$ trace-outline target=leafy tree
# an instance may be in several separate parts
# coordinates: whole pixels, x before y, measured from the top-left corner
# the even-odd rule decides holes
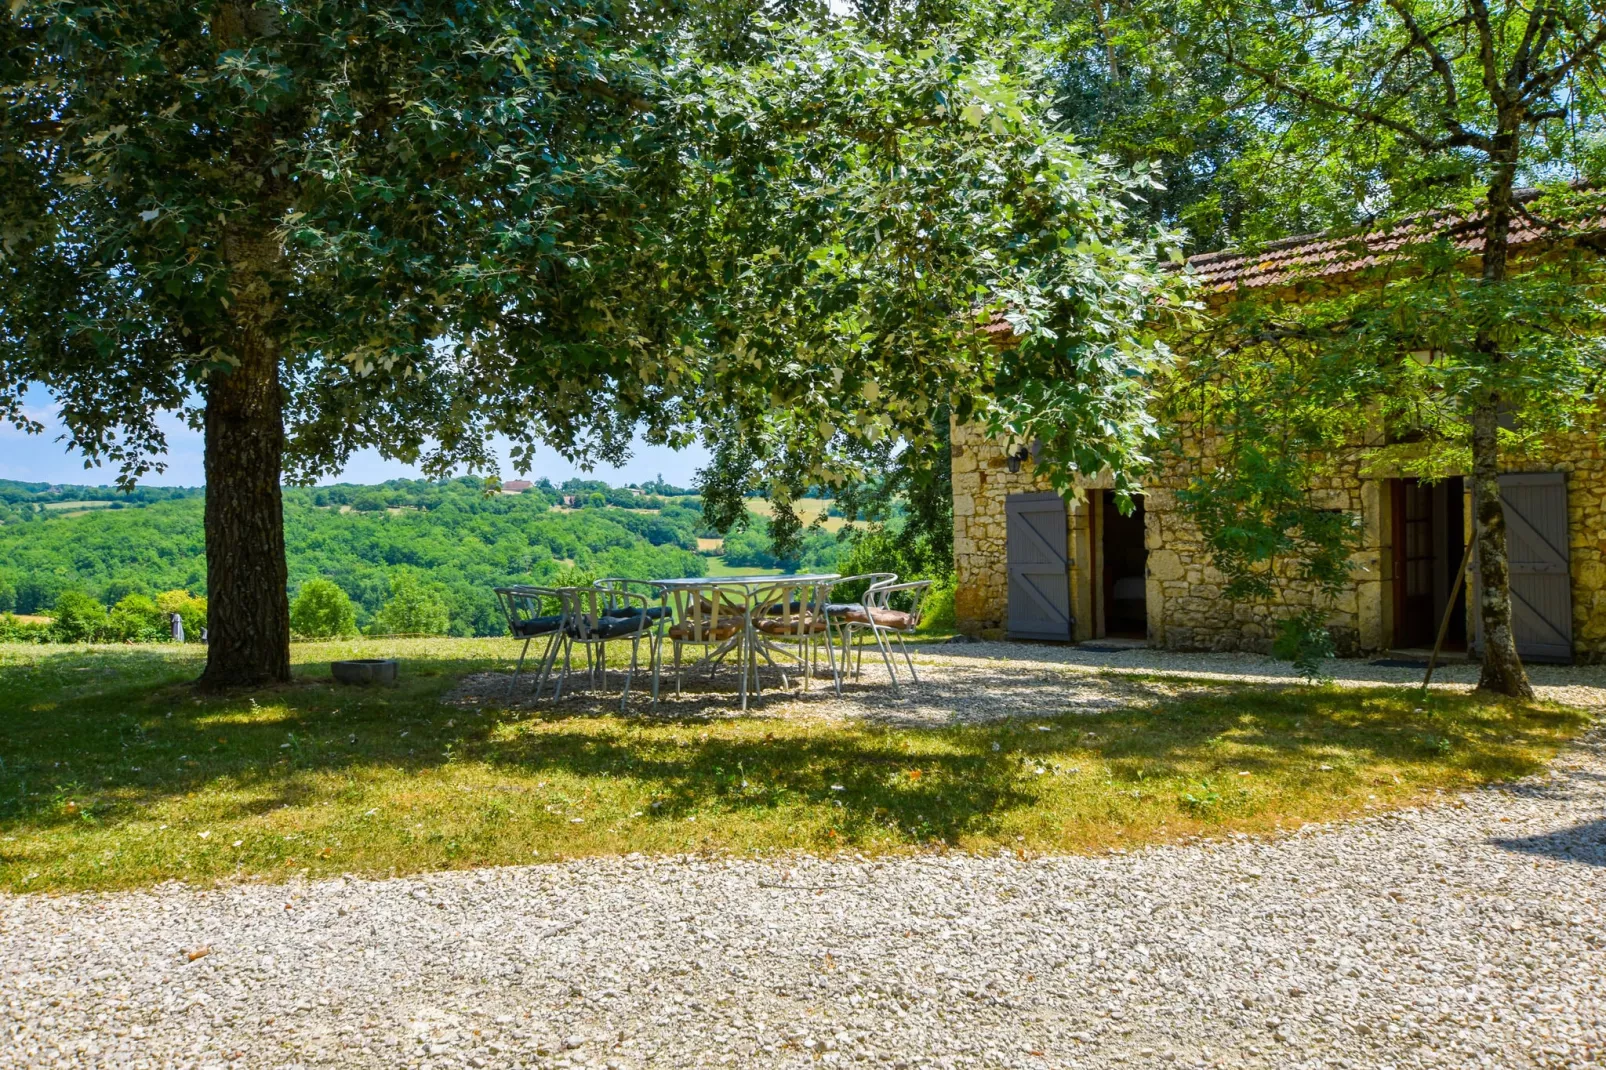
[[[199,641],[208,624],[207,598],[191,595],[187,590],[177,589],[163,592],[156,597],[156,606],[164,617],[174,613],[179,614],[187,641]]]
[[[1193,343],[1198,358],[1178,396],[1193,415],[1228,431],[1221,465],[1197,482],[1190,497],[1230,578],[1248,592],[1266,583],[1265,562],[1290,553],[1310,576],[1326,584],[1344,558],[1344,524],[1322,520],[1309,488],[1362,450],[1367,430],[1382,426],[1393,444],[1370,459],[1428,477],[1470,471],[1482,592],[1483,664],[1479,687],[1512,696],[1532,694],[1512,638],[1505,527],[1497,477],[1502,459],[1559,432],[1595,432],[1593,397],[1606,318],[1600,256],[1587,245],[1601,205],[1589,190],[1564,185],[1606,175],[1606,9],[1596,0],[1487,4],[1480,0],[1394,0],[1349,4],[1201,1],[1166,9],[1175,49],[1235,71],[1236,106],[1306,170],[1362,192],[1353,222],[1358,229],[1396,228],[1401,251],[1338,295],[1315,287],[1245,295]],[[1540,233],[1546,253],[1515,262],[1511,247],[1517,226]],[[1521,192],[1523,181],[1549,183],[1541,196]],[[1471,240],[1451,236],[1450,229],[1470,221]]]
[[[303,584],[291,608],[291,626],[294,633],[309,638],[338,637],[357,633],[354,607],[348,595],[336,583],[318,577]]]
[[[61,593],[55,602],[52,629],[55,639],[60,642],[76,643],[97,641],[104,635],[107,624],[107,611],[100,602],[84,592],[70,589]]]
[[[949,9],[878,38],[853,24],[759,22],[748,2],[370,6],[317,2],[270,8],[241,0],[131,4],[22,0],[0,17],[0,398],[18,424],[23,383],[47,384],[78,447],[121,464],[129,480],[150,469],[165,446],[154,414],[181,410],[207,432],[206,586],[214,608],[206,685],[287,679],[289,618],[280,479],[332,471],[363,445],[441,472],[458,463],[489,470],[491,437],[507,435],[521,466],[542,440],[583,461],[620,461],[636,426],[653,442],[687,443],[700,426],[738,466],[713,483],[715,519],[735,520],[744,490],[769,485],[782,546],[796,534],[789,501],[804,489],[856,477],[853,447],[899,436],[925,443],[935,407],[952,402],[1003,432],[1039,438],[1070,467],[1128,472],[1147,441],[1142,372],[1166,357],[1149,330],[1171,285],[1153,266],[1174,239],[1131,224],[1128,199],[1154,187],[1152,175],[1109,166],[1060,136],[1040,87],[1041,54],[960,23],[946,39],[925,35]],[[1022,344],[1000,355],[974,325],[1004,308]],[[817,4],[779,5],[804,18]]]
[[[155,602],[147,596],[140,594],[129,594],[120,599],[112,608],[101,634],[103,640],[117,642],[149,642],[167,638],[171,635],[166,616],[160,612]]]
[[[17,589],[6,577],[0,577],[0,612],[9,613],[15,610],[17,599]]]
[[[450,615],[440,587],[423,581],[411,571],[404,571],[392,576],[390,597],[371,623],[370,632],[376,635],[409,634],[440,635],[448,633],[450,623]]]

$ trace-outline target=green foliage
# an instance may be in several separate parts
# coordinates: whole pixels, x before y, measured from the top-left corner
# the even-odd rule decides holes
[[[385,602],[393,569],[414,568],[444,589],[454,635],[496,635],[506,630],[491,588],[511,582],[546,583],[569,562],[592,574],[661,578],[702,575],[706,559],[691,551],[703,523],[694,498],[629,497],[634,509],[609,508],[564,512],[552,510],[544,492],[488,496],[477,479],[442,482],[398,480],[375,487],[344,485],[285,491],[285,521],[292,591],[319,577],[336,583],[354,602],[358,626],[367,625]],[[137,508],[0,526],[0,573],[17,577],[19,611],[47,610],[65,588],[82,588],[107,603],[129,591],[206,591],[202,535],[203,501],[185,496]],[[187,640],[198,640],[206,621],[204,598],[168,608],[160,595],[158,607],[183,616]],[[378,511],[346,509],[368,495],[387,503]]]
[[[958,628],[955,607],[956,577],[951,574],[935,581],[924,602],[919,628],[920,633],[943,634],[955,632]]]
[[[53,637],[60,642],[93,642],[103,638],[107,625],[107,615],[105,607],[90,595],[79,590],[70,589],[61,593],[55,602],[52,629]]]
[[[150,642],[170,638],[171,632],[167,617],[159,610],[155,601],[145,595],[129,594],[120,599],[112,608],[100,638],[105,641],[122,642]]]
[[[163,615],[178,613],[182,621],[186,641],[199,642],[208,622],[208,608],[206,598],[192,595],[186,590],[168,590],[156,596],[156,605]]]
[[[1306,679],[1314,681],[1327,679],[1329,675],[1322,662],[1335,656],[1337,652],[1332,634],[1326,626],[1323,614],[1317,610],[1307,610],[1282,620],[1273,644],[1273,655],[1292,663],[1295,669]]]
[[[410,570],[400,572],[392,576],[390,596],[372,622],[368,631],[374,635],[445,635],[451,622],[442,587],[422,580]]]
[[[349,596],[334,582],[322,578],[315,578],[304,583],[291,607],[291,626],[293,633],[303,637],[316,638],[334,637],[357,634],[355,610]]]
[[[48,622],[22,621],[14,614],[8,612],[0,615],[0,642],[23,643],[46,643],[54,640],[53,624]]]
[[[5,576],[0,576],[0,613],[12,613],[16,607],[17,592],[15,587]]]

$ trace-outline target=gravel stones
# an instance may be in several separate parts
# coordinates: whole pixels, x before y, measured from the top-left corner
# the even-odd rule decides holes
[[[868,721],[900,727],[932,727],[1025,717],[1148,706],[1183,694],[1245,684],[1284,685],[1302,683],[1287,662],[1248,653],[1185,653],[1134,646],[1120,649],[998,642],[978,642],[964,645],[934,644],[911,647],[921,683],[910,686],[906,666],[898,660],[901,694],[890,691],[885,666],[867,654],[860,680],[845,680],[840,698],[822,671],[805,693],[795,673],[788,676],[789,690],[779,690],[779,675],[766,667],[764,692],[743,715],[731,672],[715,679],[687,678],[683,696],[675,697],[672,680],[666,682],[656,716],[726,718],[743,716]],[[1606,707],[1606,666],[1531,666],[1527,667],[1539,698],[1580,707]],[[467,675],[445,698],[446,703],[472,708],[488,704],[529,709],[551,709],[550,684],[539,702],[531,698],[533,675],[521,677],[519,694],[509,703],[510,672]],[[1420,686],[1422,669],[1375,665],[1362,659],[1335,659],[1323,664],[1338,686]],[[606,688],[593,691],[567,688],[560,709],[615,713],[624,674],[610,670]],[[1435,670],[1435,690],[1468,690],[1476,684],[1478,668],[1459,656]],[[650,672],[637,673],[631,687],[630,713],[650,716]]]
[[[373,881],[351,879],[202,891],[174,885],[131,894],[0,897],[0,1067],[676,1067],[697,1065],[751,1067],[1584,1067],[1606,1060],[1606,742],[1597,734],[1531,781],[1342,825],[1314,826],[1275,841],[1243,838],[1090,857],[1030,860],[938,854],[886,860],[619,858]]]

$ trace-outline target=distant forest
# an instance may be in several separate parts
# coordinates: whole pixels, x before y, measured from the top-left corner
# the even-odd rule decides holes
[[[698,549],[698,539],[716,536],[705,526],[698,494],[657,481],[638,487],[614,487],[596,480],[570,480],[557,487],[544,479],[517,493],[497,493],[475,478],[439,482],[396,480],[378,485],[340,485],[285,490],[285,517],[291,596],[309,579],[325,577],[343,588],[356,605],[358,624],[364,627],[386,601],[394,578],[409,570],[435,589],[450,611],[451,635],[495,635],[506,630],[491,588],[511,582],[540,583],[613,575],[661,578],[707,574],[714,562]],[[112,488],[0,481],[0,612],[48,613],[65,590],[82,590],[110,607],[125,596],[181,589],[206,595],[202,491],[195,488],[141,488],[128,495]],[[820,529],[809,533],[797,558],[781,562],[770,551],[766,520],[754,514],[746,531],[733,532],[723,545],[725,567],[830,569],[844,549],[835,536]]]

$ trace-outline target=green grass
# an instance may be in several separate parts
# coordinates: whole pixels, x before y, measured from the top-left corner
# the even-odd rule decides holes
[[[1409,802],[1534,771],[1586,723],[1578,711],[1398,690],[1220,687],[1155,708],[1070,714],[1045,686],[1041,716],[1017,723],[937,730],[901,730],[763,715],[719,721],[674,721],[559,709],[523,715],[443,705],[440,699],[462,673],[504,666],[515,645],[501,640],[367,640],[295,646],[296,683],[251,694],[199,697],[186,684],[201,667],[197,647],[81,648],[0,645],[0,890],[27,891],[130,887],[176,878],[194,882],[341,873],[387,874],[629,852],[911,851],[924,849],[1086,851],[1240,831],[1260,833]],[[403,657],[403,685],[390,690],[347,690],[325,683],[330,658],[381,654]]]

